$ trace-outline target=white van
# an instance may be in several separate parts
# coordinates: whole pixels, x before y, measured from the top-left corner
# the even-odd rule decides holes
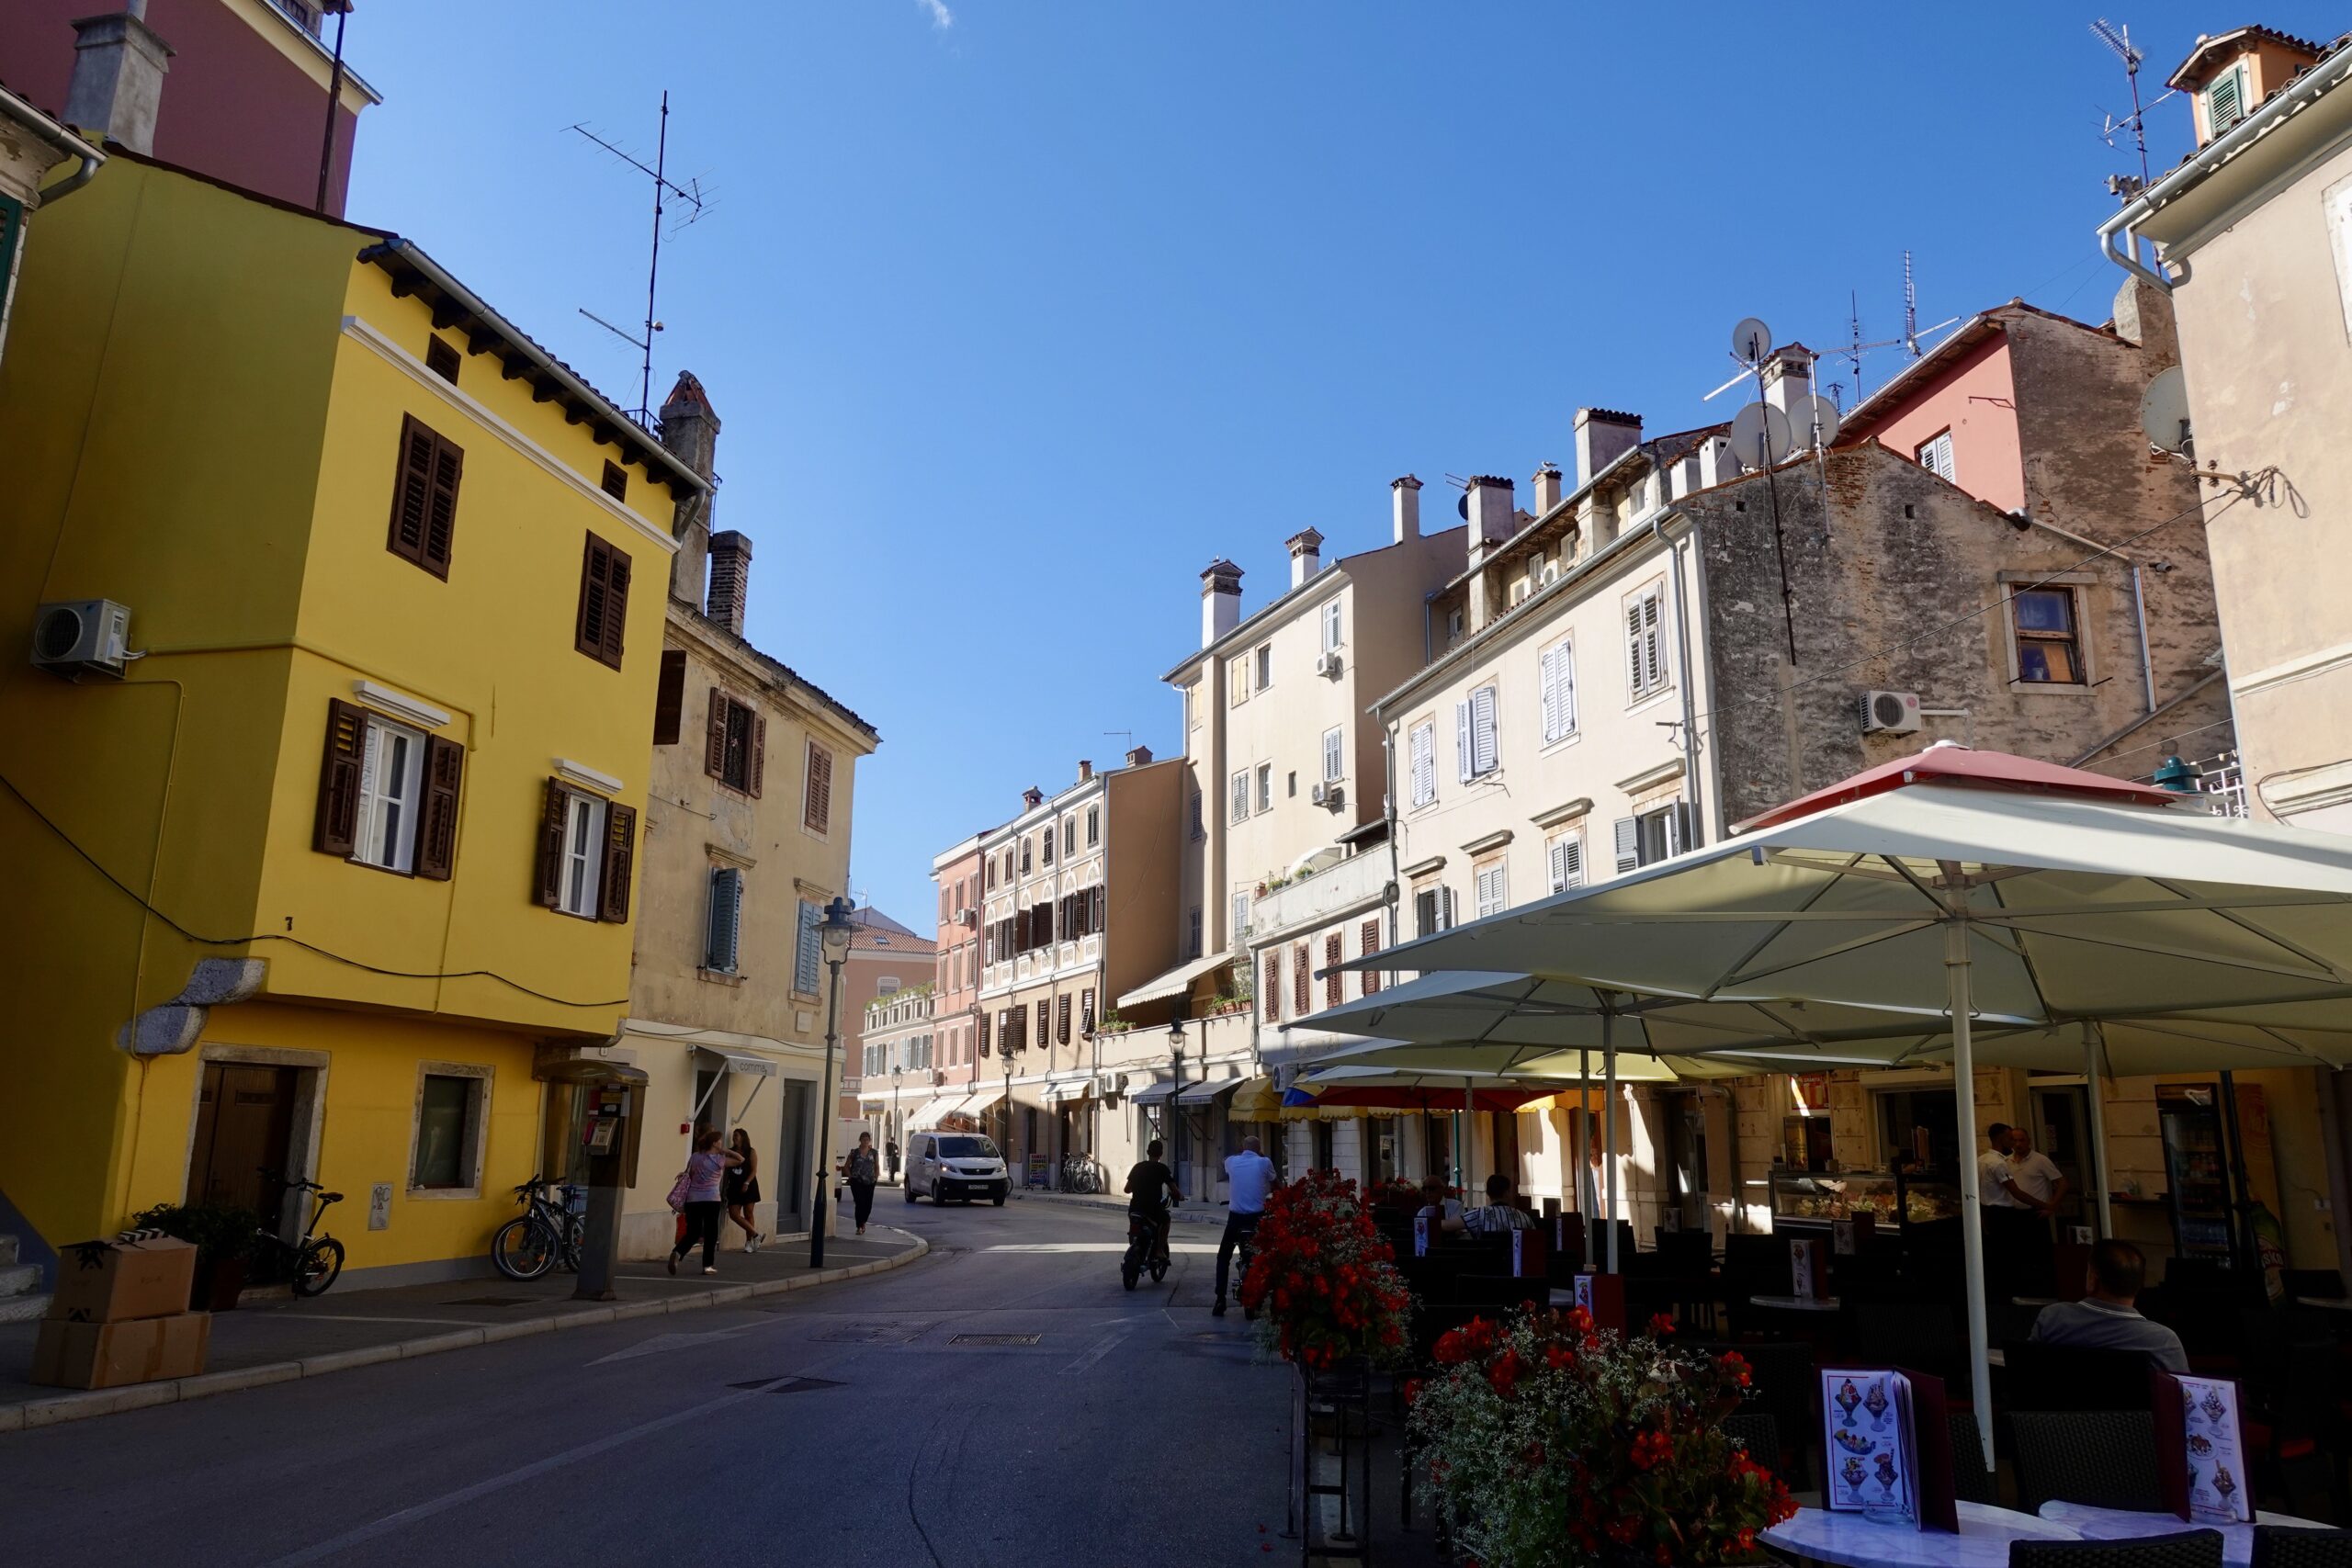
[[[978,1133],[927,1132],[911,1134],[904,1173],[904,1194],[909,1204],[927,1193],[937,1205],[955,1198],[967,1201],[983,1194],[998,1206],[1005,1204],[1009,1192],[1009,1175],[1003,1158],[991,1138]]]

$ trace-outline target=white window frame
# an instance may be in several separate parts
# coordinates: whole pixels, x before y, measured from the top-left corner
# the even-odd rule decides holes
[[[1231,896],[1231,941],[1236,943],[1250,931],[1251,895],[1247,889],[1234,892]]]
[[[1272,768],[1271,762],[1259,764],[1256,769],[1256,810],[1261,813],[1271,811],[1273,804],[1272,779]]]
[[[368,714],[364,719],[363,752],[353,860],[405,874],[413,871],[418,816],[422,808],[423,764],[427,738],[423,731]]]
[[[1086,841],[1089,848],[1098,847],[1101,840],[1101,808],[1099,805],[1091,805],[1086,810]]]
[[[1271,642],[1259,644],[1253,654],[1254,690],[1261,692],[1270,688],[1272,682],[1272,649]]]
[[[1436,776],[1434,760],[1434,719],[1424,719],[1409,728],[1408,748],[1411,807],[1418,808],[1432,805],[1437,797]]]
[[[1455,705],[1457,741],[1457,771],[1460,781],[1464,783],[1499,772],[1498,685],[1492,682],[1475,689]]]
[[[570,791],[565,808],[563,845],[560,868],[557,908],[563,913],[591,919],[598,918],[603,851],[608,806],[602,797],[583,792]]]
[[[1509,908],[1508,879],[1508,862],[1498,859],[1474,871],[1474,880],[1476,917],[1481,919],[1500,913]]]
[[[1342,647],[1342,608],[1340,600],[1335,597],[1324,606],[1321,616],[1321,649],[1327,652],[1335,650]]]
[[[1340,728],[1334,728],[1324,732],[1321,741],[1322,780],[1327,784],[1339,782],[1344,774],[1344,755],[1343,730]]]
[[[1555,895],[1584,885],[1583,832],[1578,829],[1562,834],[1551,840],[1546,846],[1546,867],[1549,892]]]
[[[1562,638],[1539,655],[1540,705],[1543,740],[1547,746],[1574,737],[1577,732],[1577,719],[1573,638]]]
[[[1956,483],[1956,470],[1951,430],[1948,427],[1915,447],[1915,459],[1918,465],[1949,483]]]
[[[1672,688],[1673,671],[1665,623],[1663,582],[1653,582],[1623,598],[1628,705],[1639,703]]]

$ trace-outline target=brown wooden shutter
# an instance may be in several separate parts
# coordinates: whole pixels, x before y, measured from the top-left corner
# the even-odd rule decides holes
[[[627,606],[631,567],[629,557],[592,532],[586,536],[575,639],[576,649],[617,670],[622,662]]]
[[[1057,997],[1056,1010],[1056,1030],[1057,1039],[1059,1043],[1069,1043],[1070,1039],[1071,999],[1068,994]]]
[[[465,748],[457,741],[438,737],[427,737],[424,761],[422,808],[417,817],[417,834],[413,863],[417,877],[435,880],[447,880],[452,876]]]
[[[626,621],[632,570],[631,558],[625,553],[607,545],[611,602],[610,611],[605,620],[603,645],[599,654],[605,662],[617,671],[623,664]]]
[[[606,829],[600,879],[600,920],[623,923],[628,920],[633,872],[634,831],[637,815],[635,809],[614,802],[607,807]]]
[[[1031,945],[1031,925],[1029,908],[1023,907],[1015,910],[1013,918],[1014,936],[1014,950],[1016,953],[1027,952]]]
[[[714,686],[710,688],[707,721],[706,742],[706,773],[716,778],[723,778],[725,766],[728,700],[720,688]]]
[[[1046,999],[1041,998],[1035,1004],[1037,1042],[1042,1049],[1051,1044],[1049,1004]]]
[[[1095,992],[1091,987],[1082,991],[1081,1007],[1081,1032],[1088,1034],[1094,1032],[1096,1024]]]
[[[984,1011],[979,1014],[978,1028],[978,1055],[984,1058],[991,1055],[991,1016]]]
[[[1279,1021],[1281,1011],[1281,960],[1279,953],[1269,953],[1263,960],[1261,989],[1262,1016],[1265,1022]]]
[[[764,716],[754,712],[752,716],[750,741],[751,750],[748,771],[749,793],[754,798],[761,797],[763,785],[765,724]]]
[[[1336,931],[1327,936],[1325,943],[1326,982],[1325,1006],[1337,1008],[1342,1001],[1342,976],[1337,966],[1343,958],[1343,936]]]
[[[806,800],[803,822],[809,830],[820,834],[829,832],[831,782],[832,761],[829,751],[811,741],[808,749],[806,773]]]
[[[558,778],[549,777],[545,784],[541,829],[537,865],[537,903],[551,909],[560,906],[566,816],[571,794]]]
[[[1311,964],[1308,946],[1303,942],[1295,944],[1293,956],[1293,1002],[1295,1018],[1304,1016],[1311,1010]]]
[[[462,467],[462,451],[446,440],[435,436],[427,522],[420,564],[444,580],[447,578],[453,551],[454,525]]]
[[[684,649],[664,649],[662,655],[654,723],[654,742],[657,746],[675,744],[682,738],[684,687],[686,671],[686,655]]]
[[[1369,955],[1380,951],[1380,921],[1376,918],[1363,922],[1362,929],[1362,953]],[[1374,970],[1367,969],[1360,972],[1363,994],[1369,995],[1378,992],[1381,984],[1379,973]]]
[[[314,824],[314,850],[348,858],[356,850],[356,818],[360,798],[365,747],[365,715],[357,705],[331,698]]]
[[[433,432],[412,416],[403,417],[386,548],[401,558],[422,566],[431,503],[432,479],[437,439]]]

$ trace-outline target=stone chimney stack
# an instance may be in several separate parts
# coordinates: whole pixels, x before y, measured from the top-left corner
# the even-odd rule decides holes
[[[1547,515],[1559,505],[1563,494],[1562,472],[1555,464],[1546,461],[1532,477],[1533,513],[1538,518]]]
[[[1311,526],[1290,537],[1286,542],[1291,562],[1291,587],[1300,587],[1320,570],[1319,549],[1325,537]]]
[[[662,445],[707,482],[715,480],[715,451],[720,423],[699,380],[690,372],[682,372],[659,413]],[[673,528],[680,546],[671,563],[671,597],[700,609],[704,603],[713,495],[707,492],[681,499],[674,509]]]
[[[1697,456],[1697,489],[1707,489],[1738,477],[1740,467],[1725,436],[1718,434],[1704,437]]]
[[[1220,558],[1203,571],[1202,646],[1207,649],[1238,624],[1242,570],[1227,559]]]
[[[1788,419],[1792,451],[1811,450],[1813,443],[1812,395],[1814,355],[1800,344],[1792,344],[1775,350],[1763,367],[1764,400],[1768,405],[1778,410]]]
[[[1596,474],[1641,440],[1642,421],[1639,415],[1596,408],[1580,408],[1575,418],[1577,487],[1588,485]]]
[[[1125,752],[1125,764],[1130,767],[1137,767],[1150,763],[1154,760],[1152,750],[1147,745],[1138,745]]]
[[[753,551],[746,535],[729,529],[712,535],[709,541],[710,571],[706,615],[738,636],[743,633],[750,564]]]
[[[1474,632],[1487,625],[1491,616],[1486,576],[1480,570],[1490,548],[1510,537],[1515,529],[1515,511],[1511,480],[1493,476],[1474,476],[1462,502],[1467,526],[1467,554],[1470,571],[1468,615],[1469,629]]]
[[[1396,544],[1419,537],[1419,494],[1422,487],[1420,480],[1409,473],[1392,481],[1393,539]]]
[[[145,22],[146,0],[130,0],[126,10],[75,20],[75,54],[62,117],[66,124],[89,132],[93,140],[111,139],[139,154],[151,154],[164,78],[174,51]]]
[[[1090,782],[1093,776],[1093,765],[1091,760],[1081,759],[1078,764],[1077,783]]]
[[[1023,790],[1021,797],[1024,809],[1033,809],[1041,805],[1044,799],[1043,791],[1033,785]]]

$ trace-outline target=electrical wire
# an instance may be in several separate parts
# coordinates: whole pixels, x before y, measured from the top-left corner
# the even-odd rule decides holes
[[[396,978],[436,981],[476,978],[490,979],[523,994],[557,1005],[573,1008],[604,1008],[627,1006],[628,998],[605,1001],[577,1001],[539,991],[490,969],[450,972],[411,972],[383,967],[355,959],[288,934],[267,932],[235,938],[209,937],[192,931],[118,877],[45,813],[5,773],[0,773],[0,784],[53,835],[123,896],[187,941],[197,945],[226,947],[245,946],[263,942],[282,942],[338,964],[372,974]]]

